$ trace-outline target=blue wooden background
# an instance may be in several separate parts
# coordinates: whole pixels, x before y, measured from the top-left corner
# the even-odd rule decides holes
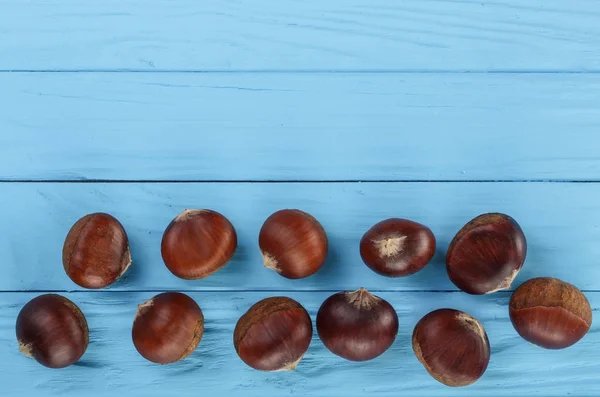
[[[451,238],[466,221],[485,211],[503,211],[517,218],[528,238],[530,255],[514,285],[534,276],[556,276],[581,287],[597,313],[600,303],[600,3],[596,0],[279,0],[106,0],[0,0],[0,307],[0,395],[5,396],[248,396],[462,396],[600,396],[600,335],[597,323],[580,343],[563,351],[546,351],[520,340],[509,322],[507,308],[510,291],[477,297],[458,292],[444,272],[444,253]],[[237,358],[231,338],[236,321],[254,302],[271,295],[287,295],[301,302],[314,318],[321,302],[332,293],[364,286],[393,303],[400,317],[400,331],[394,346],[381,357],[366,363],[349,363],[329,353],[317,338],[295,372],[263,373],[251,370]],[[491,337],[492,355],[488,370],[480,381],[465,389],[447,388],[433,380],[413,355],[410,340],[413,326],[424,314],[441,306],[464,310],[480,319]],[[45,291],[61,292],[84,310],[91,329],[89,348],[80,363],[63,370],[49,370],[18,354],[14,326],[17,313],[27,301]],[[229,217],[239,232],[239,248],[231,264],[205,280],[186,281],[175,278],[163,266],[158,245],[166,224],[184,208],[214,208]],[[130,235],[134,264],[122,279],[104,291],[84,291],[69,280],[61,267],[62,242],[72,223],[85,213],[104,210],[120,218]],[[163,290],[186,291],[200,304],[206,316],[206,333],[198,349],[187,360],[167,366],[152,365],[137,354],[129,337],[136,305]],[[256,241],[260,225],[271,212],[284,207],[299,207],[314,214],[324,224],[331,242],[328,263],[318,274],[303,280],[287,280],[262,267]],[[396,215],[429,224],[438,238],[438,253],[426,270],[399,280],[377,276],[363,264],[358,253],[359,237],[375,222]]]

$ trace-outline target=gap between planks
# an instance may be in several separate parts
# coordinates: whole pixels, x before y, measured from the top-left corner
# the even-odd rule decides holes
[[[593,184],[600,183],[600,179],[571,180],[567,179],[466,179],[377,179],[370,180],[366,179],[315,180],[308,179],[304,180],[252,180],[248,179],[232,180],[226,180],[176,179],[172,180],[168,179],[38,179],[0,179],[0,183],[43,184],[66,183],[77,184],[103,184],[107,183],[124,184],[151,184],[155,183],[176,184],[196,184],[205,183],[216,184],[220,183],[227,184],[285,184],[289,183],[302,184],[321,184],[384,183],[543,183],[584,184]]]
[[[479,70],[456,70],[434,69],[212,69],[203,70],[199,69],[127,69],[103,69],[0,69],[0,73],[86,73],[90,74],[99,73],[130,73],[153,74],[555,74],[559,75],[572,74],[600,74],[600,69],[565,70],[557,69],[521,70],[517,69]]]

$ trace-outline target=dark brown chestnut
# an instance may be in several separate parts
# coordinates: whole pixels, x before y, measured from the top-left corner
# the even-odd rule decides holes
[[[82,312],[75,304],[65,297],[55,294],[46,294],[37,297],[28,302],[21,310],[16,320],[16,333],[20,351],[25,355],[34,359],[41,364],[50,368],[61,368],[69,366],[78,361],[87,349],[89,333],[87,322]]]
[[[313,333],[312,322],[308,313],[299,302],[287,297],[271,297],[260,301],[252,306],[237,322],[234,333],[234,346],[238,356],[249,366],[260,371],[271,371],[294,370],[308,349]]]
[[[233,226],[227,218],[215,211],[201,209],[203,210],[185,210],[170,223],[164,233],[161,246],[163,260],[169,270],[178,277],[191,280],[204,278],[216,272],[225,266],[231,259],[237,247],[237,235]]]
[[[443,384],[454,387],[470,385],[479,379],[484,373],[487,368],[490,357],[490,348],[487,335],[482,325],[475,318],[461,311],[450,309],[438,309],[424,316],[415,326],[412,338],[412,344],[415,355],[432,377]]]
[[[512,282],[524,264],[527,250],[526,238],[522,230],[515,220],[508,215],[497,213],[489,213],[478,216],[463,227],[453,239],[448,249],[446,261],[448,274],[452,282],[460,289],[470,294],[487,294],[510,288]]]
[[[262,254],[265,267],[269,268],[290,279],[298,279],[310,276],[318,271],[323,265],[326,259],[328,248],[328,241],[324,228],[314,217],[303,211],[292,209],[286,209],[275,212],[267,219],[260,230],[259,239],[259,246]]]
[[[398,332],[399,324],[397,314],[394,309],[387,301],[370,293],[365,288],[352,292],[341,292],[333,295],[324,301],[317,314],[316,325],[319,336],[325,346],[336,355],[351,361],[364,361],[373,359],[384,353],[393,343]]]
[[[429,228],[414,221],[397,218],[392,218],[377,223],[364,234],[360,242],[360,254],[366,265],[378,274],[389,277],[398,277],[407,276],[417,272],[426,266],[434,256],[436,245],[435,237]]]
[[[138,306],[132,329],[132,338],[136,349],[143,357],[152,362],[160,364],[166,364],[178,361],[188,356],[196,349],[202,337],[204,328],[204,316],[198,304],[191,298],[183,293],[175,292],[166,292],[158,295]]]
[[[90,289],[97,289],[106,287],[116,281],[128,268],[132,263],[127,234],[119,221],[111,215],[104,213],[94,213],[85,216],[77,221],[72,227],[67,235],[63,248],[63,265],[67,274],[73,282],[82,287]]]
[[[583,338],[590,329],[592,321],[592,309],[587,299],[582,292],[573,285],[555,278],[543,277],[529,280],[524,283],[512,294],[509,305],[509,313],[512,324],[521,337],[534,344],[549,349],[561,349],[571,346]]]

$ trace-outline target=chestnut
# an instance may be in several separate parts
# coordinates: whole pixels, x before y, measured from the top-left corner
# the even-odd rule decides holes
[[[119,221],[110,214],[102,213],[93,213],[83,217],[74,224],[68,233],[64,243],[62,255],[64,268],[69,278],[79,286],[90,289],[98,289],[106,287],[116,281],[128,268],[132,263],[127,234]]]
[[[204,326],[204,316],[198,304],[191,298],[185,294],[177,292],[166,292],[157,295],[139,306],[135,318],[132,329],[132,337],[135,348],[143,357],[152,362],[160,364],[168,364],[183,359],[192,353],[199,344],[203,334]]]
[[[474,318],[468,314],[457,310],[449,309],[438,309],[424,316],[415,326],[412,338],[412,344],[415,355],[432,377],[443,384],[454,387],[470,385],[479,379],[484,373],[487,368],[490,357],[490,348],[487,335],[482,325]]]
[[[26,356],[34,359],[39,363],[50,368],[63,368],[71,365],[78,361],[87,349],[89,339],[89,332],[87,322],[82,312],[75,304],[65,297],[55,294],[46,294],[37,297],[28,302],[19,312],[16,323],[16,334],[20,351]]]
[[[394,309],[387,301],[370,293],[364,287],[352,292],[342,292],[334,294],[324,301],[317,313],[316,325],[319,336],[325,346],[334,354],[351,361],[364,361],[373,359],[384,353],[393,343],[398,332],[399,324],[397,314]]]
[[[592,321],[592,310],[588,301],[582,292],[573,285],[555,278],[547,277],[541,277],[528,280],[516,289],[512,295],[509,304],[509,313],[511,321],[519,335],[529,342],[547,349],[561,349],[571,346],[583,338],[590,329]]]
[[[527,248],[525,235],[516,221],[508,215],[497,213],[489,213],[478,216],[465,225],[457,234],[452,241],[449,247],[446,258],[447,272],[452,282],[460,289],[470,294],[487,294],[510,288],[512,282],[524,264]]]
[[[426,266],[434,256],[436,245],[435,237],[429,228],[414,221],[397,218],[392,218],[377,223],[364,234],[360,242],[360,254],[365,264],[376,273],[389,277],[398,277],[407,276],[417,272]]]
[[[328,248],[328,241],[324,228],[313,216],[300,210],[292,209],[286,209],[274,212],[264,223],[259,234],[259,245],[263,258],[264,266],[277,272],[284,277],[291,279],[298,279],[310,276],[318,271],[323,265],[326,259]]]
[[[221,214],[211,210],[202,209],[198,210],[185,210],[172,221],[165,230],[162,240],[161,251],[164,262],[167,267],[175,276],[188,280],[205,278],[223,268],[231,259],[237,247],[237,234],[231,222]]]
[[[308,313],[300,303],[288,297],[271,297],[262,300],[253,305],[238,321],[235,328],[233,338],[235,350],[244,363],[257,370],[266,371],[294,370],[308,349],[313,333],[312,322]]]

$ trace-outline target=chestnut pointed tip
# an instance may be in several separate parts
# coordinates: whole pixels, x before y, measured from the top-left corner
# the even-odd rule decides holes
[[[135,320],[136,319],[146,311],[153,305],[154,301],[154,299],[150,299],[150,300],[138,305],[137,311],[135,316]]]
[[[133,263],[132,258],[131,252],[129,246],[127,248],[126,257],[127,257],[125,266],[124,266],[122,271],[119,276],[120,278],[123,274],[127,273],[126,272],[132,264]]]
[[[304,354],[302,354],[296,361],[288,363],[278,371],[294,371],[297,367],[304,356]]]
[[[349,303],[359,309],[363,308],[368,309],[374,306],[381,300],[369,292],[366,288],[360,287],[358,290],[351,292],[346,293],[346,296]]]
[[[265,268],[273,270],[277,272],[277,273],[281,273],[281,270],[278,262],[274,256],[267,252],[263,251],[261,251],[262,258],[263,260],[263,264]]]
[[[207,212],[207,210],[203,209],[186,209],[180,213],[174,220],[174,222],[177,222],[185,220],[191,217],[202,213]]]
[[[19,342],[19,351],[25,356],[29,358],[33,358],[32,345],[30,344],[26,344],[20,341]]]
[[[391,236],[385,237],[381,239],[375,239],[372,241],[378,252],[381,257],[388,258],[399,254],[403,252],[406,240],[409,236],[396,234]]]
[[[485,294],[491,294],[496,292],[510,289],[513,282],[520,270],[520,269],[521,268],[513,270],[513,271],[510,275],[500,282],[500,284],[495,288],[489,291],[486,291]]]
[[[482,326],[480,322],[473,317],[463,312],[459,312],[457,315],[457,319],[462,323],[465,328],[469,329],[477,335],[483,340],[487,338],[486,333]]]

